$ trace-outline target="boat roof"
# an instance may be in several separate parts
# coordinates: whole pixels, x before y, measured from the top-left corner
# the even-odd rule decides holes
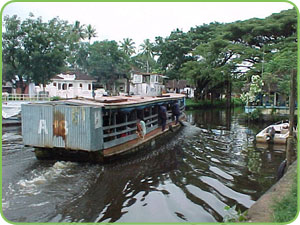
[[[30,103],[32,104],[36,104],[57,105],[81,106],[87,105],[85,106],[89,106],[111,108],[111,109],[116,108],[131,107],[150,104],[158,102],[166,102],[179,99],[185,97],[185,95],[183,94],[168,93],[161,96],[154,96],[156,97],[148,96],[141,96],[137,95],[129,96],[116,96],[100,97],[93,99],[83,98],[69,99],[39,103]]]

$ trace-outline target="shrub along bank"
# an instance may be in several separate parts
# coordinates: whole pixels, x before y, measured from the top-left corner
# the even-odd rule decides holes
[[[190,110],[194,109],[198,109],[217,108],[226,108],[227,104],[227,100],[226,99],[218,100],[210,101],[212,100],[200,100],[190,99],[186,99],[186,109]],[[232,106],[241,106],[243,105],[242,101],[238,98],[232,98],[231,100]]]

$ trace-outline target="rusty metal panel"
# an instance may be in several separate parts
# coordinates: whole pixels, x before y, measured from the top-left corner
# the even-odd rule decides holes
[[[52,136],[53,138],[53,126],[52,128],[53,120],[52,105],[43,104],[23,104],[21,109],[22,119],[22,129],[23,139],[24,145],[28,145],[38,147],[49,147],[49,148],[53,147]]]
[[[91,149],[91,139],[90,116],[89,118],[90,111],[90,107],[80,106],[65,106],[65,118],[68,124],[66,138],[65,142],[66,144],[66,148],[81,150],[85,150],[90,151]]]
[[[95,151],[103,149],[102,111],[101,107],[88,106],[84,105],[75,105],[63,104],[48,102],[50,103],[36,104],[30,104],[22,107],[22,130],[24,142],[25,145],[29,145],[34,147],[57,148],[62,148],[76,150]]]
[[[66,117],[66,107],[63,105],[55,105],[53,108],[53,146],[55,147],[62,148],[66,148],[66,144],[65,142],[68,131],[69,121],[67,121],[65,117]]]
[[[91,107],[90,119],[91,117],[90,124],[91,130],[90,128],[91,134],[91,150],[96,150],[103,149],[103,119],[102,108],[100,107],[93,107],[92,109]]]

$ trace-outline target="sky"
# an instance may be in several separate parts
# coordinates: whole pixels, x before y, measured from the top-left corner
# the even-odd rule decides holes
[[[55,17],[66,20],[70,23],[74,23],[77,20],[86,25],[90,24],[96,29],[97,37],[92,39],[92,42],[96,40],[114,40],[118,42],[123,40],[123,38],[131,38],[135,42],[137,47],[147,38],[154,42],[156,36],[167,37],[171,32],[177,28],[186,32],[192,27],[199,26],[205,23],[218,22],[225,23],[254,18],[265,18],[273,13],[277,13],[283,10],[293,8],[293,5],[285,2],[220,2],[137,2],[91,2],[87,3],[45,2],[34,3],[30,2],[16,2],[7,5],[3,10],[2,18],[6,15],[16,15],[23,19],[28,18],[30,11],[37,17],[42,17],[43,21],[47,21]]]

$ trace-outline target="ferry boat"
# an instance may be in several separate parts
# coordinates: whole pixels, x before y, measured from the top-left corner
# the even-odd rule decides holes
[[[102,162],[112,157],[122,155],[146,148],[150,148],[154,146],[161,140],[165,140],[167,135],[171,135],[180,128],[181,123],[176,124],[172,117],[172,108],[177,103],[180,109],[180,120],[184,120],[185,99],[185,95],[169,93],[158,96],[126,96],[102,97],[99,99],[86,99],[82,98],[74,99],[70,99],[40,103],[33,103],[22,105],[22,129],[23,141],[25,146],[31,146],[35,148],[35,154],[38,159],[65,159],[75,161],[79,161]],[[166,129],[162,131],[159,116],[161,106],[165,106],[167,112]],[[145,132],[141,137],[139,134],[139,124],[141,120],[144,124]]]

